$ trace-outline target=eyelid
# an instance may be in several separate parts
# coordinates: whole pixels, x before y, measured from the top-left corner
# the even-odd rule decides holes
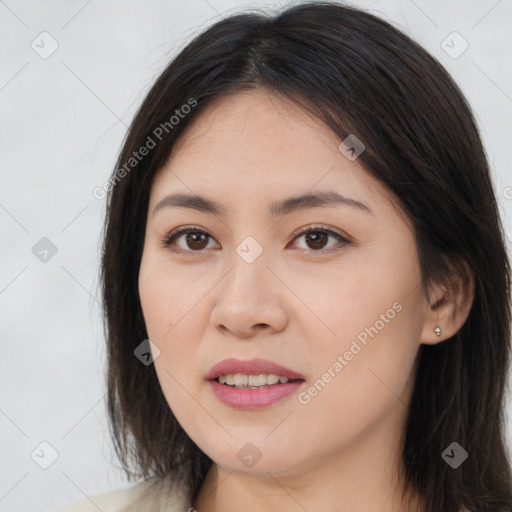
[[[336,235],[347,242],[350,242],[351,240],[349,236],[330,226],[322,224],[314,223],[313,224],[309,224],[297,229],[291,236],[292,240],[298,236],[307,233],[307,232],[317,230],[322,231],[326,231],[332,234]]]

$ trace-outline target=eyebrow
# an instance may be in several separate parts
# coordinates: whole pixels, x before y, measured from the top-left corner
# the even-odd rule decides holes
[[[355,199],[349,198],[335,191],[323,191],[319,192],[311,192],[303,195],[290,197],[278,202],[271,203],[268,208],[268,214],[273,217],[281,217],[297,211],[311,208],[344,206],[354,208],[367,213],[373,214],[369,207]],[[158,203],[154,208],[153,215],[165,208],[184,208],[193,209],[201,212],[213,214],[219,216],[225,216],[227,211],[220,203],[202,196],[180,193],[174,193],[167,196]]]

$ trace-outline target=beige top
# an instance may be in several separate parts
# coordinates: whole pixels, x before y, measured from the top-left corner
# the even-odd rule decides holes
[[[127,488],[122,488],[85,497],[53,512],[99,512],[142,512],[196,512],[188,502],[187,493],[182,490],[175,488],[167,492],[165,488],[165,480],[155,477]],[[462,512],[469,512],[465,508]]]
[[[188,512],[193,508],[188,503],[186,493],[182,490],[175,488],[169,492],[165,492],[163,479],[155,477],[126,488],[121,488],[83,497],[55,511],[56,512],[98,512],[98,510],[105,512]]]

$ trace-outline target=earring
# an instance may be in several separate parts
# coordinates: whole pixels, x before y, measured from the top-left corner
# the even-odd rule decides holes
[[[437,326],[433,329],[437,336],[441,336],[442,331],[440,326]]]

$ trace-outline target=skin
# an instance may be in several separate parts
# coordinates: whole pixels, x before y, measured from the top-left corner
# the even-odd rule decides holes
[[[188,435],[214,462],[192,506],[198,511],[277,511],[388,512],[424,510],[421,496],[412,493],[410,504],[402,500],[403,481],[399,477],[401,440],[415,375],[419,345],[439,343],[456,333],[466,320],[472,301],[471,293],[464,295],[455,280],[452,287],[431,285],[432,309],[421,287],[422,279],[412,229],[392,194],[358,163],[347,158],[337,149],[341,140],[318,120],[292,102],[262,88],[215,100],[190,123],[152,185],[139,279],[140,298],[149,338],[161,350],[154,363],[165,399]],[[308,390],[350,347],[358,334],[374,324],[397,302],[402,307],[356,355],[306,405],[294,394],[261,410],[232,409],[217,400],[205,378],[212,365],[228,357],[269,359],[302,374],[306,381],[298,391]],[[276,219],[266,215],[267,203],[307,192],[333,189],[367,205],[372,213],[344,206],[310,208]],[[183,208],[163,208],[153,215],[156,204],[171,192],[200,194],[219,202],[228,210],[225,217]],[[190,224],[210,235],[187,245],[186,234],[173,241],[176,254],[162,244],[174,229]],[[350,241],[345,244],[331,234],[316,244],[295,231],[318,223],[332,228]],[[261,255],[250,264],[238,255],[236,248],[249,235],[264,249]],[[238,451],[249,441],[261,452],[261,459],[249,469],[237,458]],[[432,330],[439,324],[444,331],[439,338]]]

